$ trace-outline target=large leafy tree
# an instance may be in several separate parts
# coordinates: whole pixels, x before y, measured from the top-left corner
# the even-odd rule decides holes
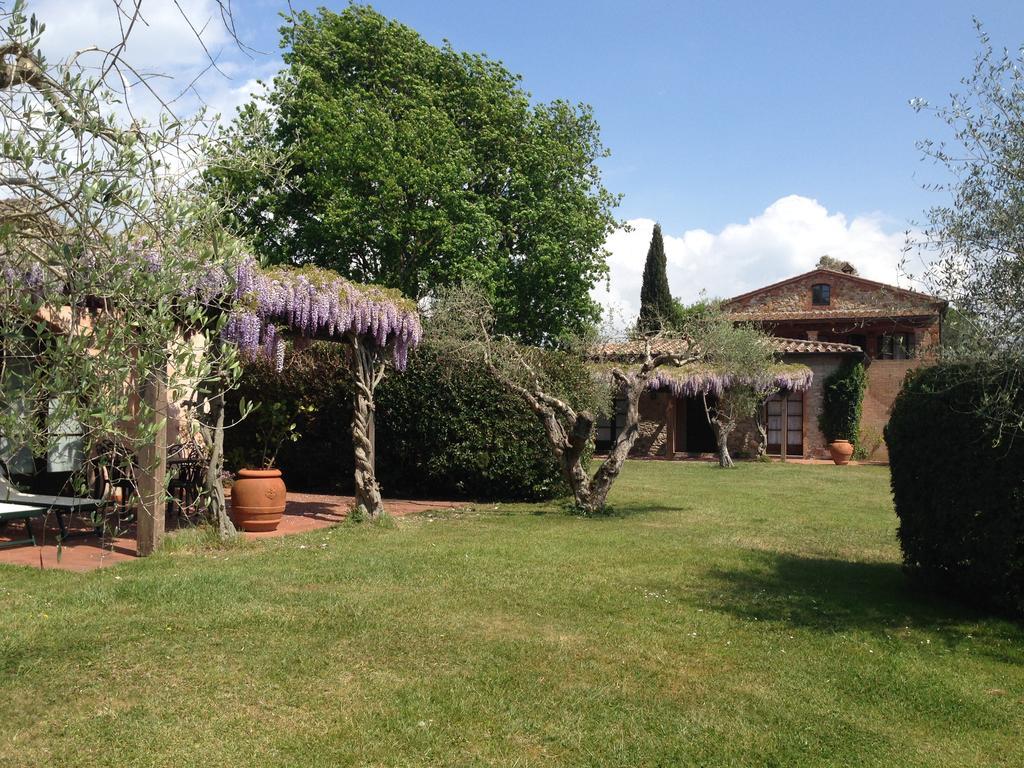
[[[431,45],[411,29],[364,6],[353,5],[342,12],[296,13],[287,17],[281,34],[286,66],[267,93],[242,109],[230,130],[231,154],[241,157],[273,151],[288,166],[284,184],[273,183],[276,171],[263,176],[248,162],[241,171],[221,170],[212,180],[231,204],[234,227],[254,240],[266,260],[325,266],[355,280],[387,285],[419,300],[441,286],[469,280],[485,286],[493,301],[499,329],[530,342],[543,342],[597,320],[600,314],[588,291],[607,271],[603,242],[616,223],[612,212],[618,200],[603,187],[597,161],[606,154],[590,107],[561,101],[533,104],[514,73],[484,56]]]

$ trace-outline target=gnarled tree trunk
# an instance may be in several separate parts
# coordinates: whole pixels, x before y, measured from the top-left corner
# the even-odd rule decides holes
[[[237,532],[228,514],[221,476],[223,468],[224,417],[224,393],[220,392],[208,399],[212,425],[206,425],[200,420],[200,430],[208,451],[208,460],[204,482],[204,491],[209,517],[216,523],[219,537],[222,541],[237,537]]]
[[[593,503],[597,512],[605,508],[608,495],[614,482],[617,478],[639,434],[639,399],[648,382],[646,376],[641,384],[633,379],[624,385],[627,402],[626,423],[613,444],[607,457],[595,473],[591,482]]]
[[[754,419],[756,428],[758,435],[758,443],[756,449],[756,459],[760,461],[766,460],[767,452],[767,429],[764,412],[763,403],[760,403],[756,409]]]
[[[352,428],[355,470],[355,508],[373,519],[385,512],[375,472],[374,419],[375,404],[374,399],[375,390],[384,375],[384,364],[376,359],[377,351],[357,336],[350,336],[353,359],[353,372],[355,388]]]
[[[728,438],[732,431],[728,426],[714,421],[712,425],[716,436],[717,450],[720,468],[729,468],[735,466],[728,449]]]
[[[715,435],[719,465],[723,468],[730,468],[734,466],[728,447],[728,439],[736,426],[736,420],[730,416],[730,411],[723,401],[727,395],[723,393],[714,406],[708,404],[707,394],[702,395],[706,415]]]
[[[488,365],[493,374],[524,399],[543,424],[549,446],[558,462],[562,474],[572,493],[576,507],[582,515],[600,514],[605,510],[609,493],[639,433],[639,400],[655,370],[665,364],[683,365],[698,358],[693,356],[682,359],[675,355],[652,355],[648,349],[639,371],[630,376],[617,369],[612,370],[613,379],[627,399],[626,424],[617,437],[607,457],[591,478],[582,462],[582,458],[593,437],[595,417],[587,411],[578,412],[568,404],[544,392],[538,378],[530,388],[519,385],[505,376],[493,365]]]

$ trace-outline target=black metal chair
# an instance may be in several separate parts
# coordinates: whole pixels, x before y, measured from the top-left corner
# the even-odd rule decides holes
[[[168,512],[172,512],[180,518],[189,519],[199,513],[200,509],[207,465],[207,459],[204,452],[196,442],[181,444],[175,444],[168,447]]]
[[[180,517],[189,517],[198,513],[202,494],[206,466],[205,462],[199,459],[180,459],[170,461],[168,465],[168,472],[170,476],[168,483],[168,510],[174,512]]]

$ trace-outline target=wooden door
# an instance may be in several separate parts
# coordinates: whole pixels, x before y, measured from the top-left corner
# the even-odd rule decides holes
[[[781,455],[783,440],[785,440],[786,454],[790,456],[803,456],[803,418],[804,410],[802,393],[790,393],[773,396],[766,404],[767,453]]]

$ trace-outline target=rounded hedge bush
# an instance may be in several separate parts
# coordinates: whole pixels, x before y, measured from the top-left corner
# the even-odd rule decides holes
[[[986,366],[945,364],[912,372],[895,402],[885,434],[890,456],[892,491],[900,523],[898,532],[906,570],[936,590],[1024,616],[1024,436],[1003,434],[984,414],[983,398],[996,387],[1010,396],[1019,408],[1024,408],[1024,389],[1015,378]]]
[[[405,373],[390,373],[377,390],[376,430],[377,474],[385,495],[492,500],[535,500],[561,496],[567,491],[536,416],[516,397],[510,394],[485,370],[441,360],[429,348],[412,353]],[[343,352],[339,345],[315,344],[290,356],[285,370],[278,374],[266,363],[247,364],[241,387],[229,397],[228,419],[237,414],[240,396],[252,401],[283,402],[294,416],[298,440],[283,444],[277,460],[290,489],[351,493],[353,462],[350,432],[352,390],[345,371]],[[260,409],[225,435],[228,470],[259,461]],[[583,365],[553,352],[547,356],[547,374],[556,379],[558,391],[569,396],[584,385],[590,374]]]

